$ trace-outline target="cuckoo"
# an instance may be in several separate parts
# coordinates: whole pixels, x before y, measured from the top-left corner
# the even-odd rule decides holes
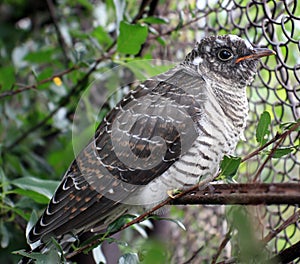
[[[88,231],[97,232],[122,215],[147,210],[166,199],[170,190],[187,188],[204,179],[210,179],[218,172],[220,162],[225,154],[230,154],[234,151],[238,141],[242,138],[247,119],[248,105],[245,88],[253,81],[260,58],[274,54],[271,50],[264,48],[255,48],[237,36],[231,35],[206,37],[196,44],[192,51],[186,55],[184,61],[168,71],[153,77],[140,84],[120,101],[106,116],[97,129],[94,137],[71,164],[43,214],[29,233],[27,239],[33,250],[45,252],[45,245],[53,237],[60,241],[69,236],[75,236]]]

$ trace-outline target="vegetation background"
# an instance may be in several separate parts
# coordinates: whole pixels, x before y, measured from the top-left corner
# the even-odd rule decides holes
[[[300,166],[299,143],[300,59],[300,4],[295,1],[193,1],[148,0],[138,1],[114,0],[103,1],[95,0],[49,0],[45,1],[23,0],[1,0],[0,5],[0,184],[0,263],[17,263],[19,256],[10,253],[27,247],[25,236],[27,223],[32,224],[43,211],[58,183],[74,157],[74,146],[72,124],[77,122],[75,112],[79,101],[86,89],[90,89],[90,97],[79,105],[83,110],[87,128],[76,132],[82,140],[76,144],[80,148],[101,119],[130,87],[123,84],[135,78],[139,80],[166,70],[175,62],[181,61],[198,39],[211,34],[236,34],[255,44],[271,48],[277,52],[277,56],[264,59],[252,89],[248,89],[250,112],[248,126],[245,134],[247,141],[240,143],[236,155],[242,158],[274,138],[276,134],[287,131],[296,125],[281,141],[273,158],[269,155],[273,145],[240,166],[235,179],[239,182],[299,182]],[[157,221],[141,226],[125,230],[113,244],[121,257],[120,263],[137,263],[138,259],[144,263],[215,263],[219,260],[247,260],[251,257],[258,260],[281,252],[300,242],[298,205],[241,207],[235,206],[172,206],[167,215],[172,219],[178,219],[184,223],[186,231],[170,221]],[[124,66],[111,77],[107,72],[118,65]],[[272,230],[277,230],[272,238],[265,240]],[[263,120],[264,127],[257,130],[259,120]],[[108,254],[111,263],[115,263],[114,255]],[[146,230],[150,238],[145,240]],[[101,254],[97,250],[96,259]]]

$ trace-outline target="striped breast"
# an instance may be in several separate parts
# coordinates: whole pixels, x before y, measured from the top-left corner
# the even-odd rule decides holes
[[[195,184],[203,179],[212,178],[218,171],[220,162],[225,154],[232,154],[240,138],[243,138],[243,132],[247,118],[248,106],[245,88],[237,91],[232,91],[232,89],[226,89],[226,86],[215,87],[209,86],[207,88],[208,99],[203,108],[204,112],[197,122],[198,132],[198,136],[189,150],[165,172],[146,186],[139,192],[138,197],[145,209],[151,208],[154,203],[158,203],[167,198],[167,191],[175,189],[183,189]],[[222,96],[218,96],[219,88],[221,91]]]

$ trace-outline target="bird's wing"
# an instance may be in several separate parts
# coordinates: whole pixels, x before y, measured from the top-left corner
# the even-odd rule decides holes
[[[114,210],[133,192],[142,185],[145,185],[163,173],[186,151],[190,148],[197,136],[196,119],[201,118],[203,103],[206,99],[205,92],[205,83],[203,79],[182,68],[176,68],[164,74],[143,83],[125,97],[106,117],[97,129],[94,140],[88,144],[72,163],[44,213],[29,234],[28,241],[32,243],[41,239],[46,242],[51,235],[56,237],[72,231],[86,229],[96,224],[102,224],[109,215],[118,214]]]

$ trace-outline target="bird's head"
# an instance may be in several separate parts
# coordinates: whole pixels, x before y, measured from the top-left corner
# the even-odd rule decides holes
[[[185,62],[196,66],[200,74],[219,80],[220,82],[233,83],[243,86],[252,82],[253,78],[257,71],[257,66],[260,58],[266,56],[275,54],[274,51],[264,48],[255,48],[241,38],[234,35],[226,35],[222,36],[210,36],[203,39],[195,47],[186,57]]]

